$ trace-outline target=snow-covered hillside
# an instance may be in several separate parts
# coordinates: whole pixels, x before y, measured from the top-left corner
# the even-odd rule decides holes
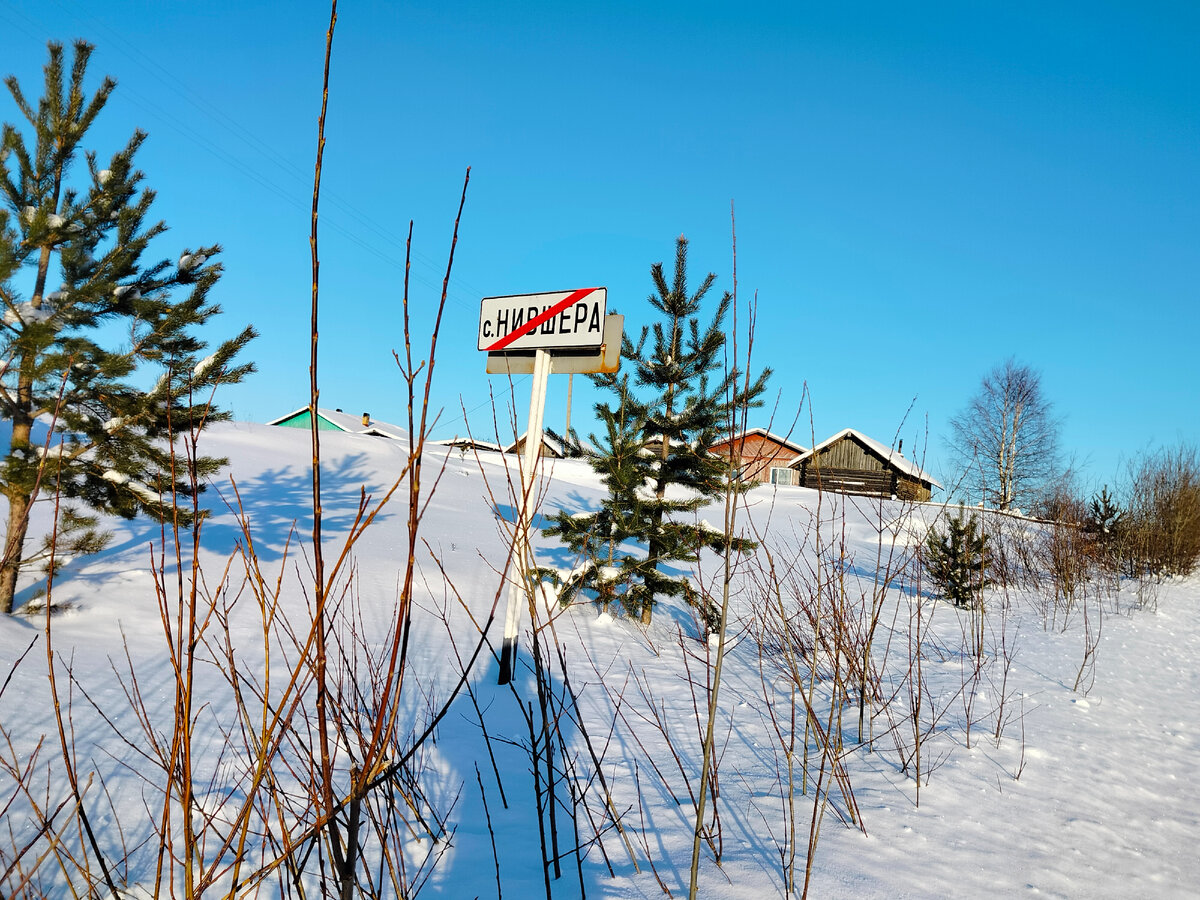
[[[784,895],[789,859],[799,897],[812,844],[809,897],[1194,897],[1200,883],[1200,815],[1194,768],[1200,760],[1200,579],[1170,581],[1140,603],[1129,585],[1087,595],[1066,612],[1027,590],[991,590],[984,620],[933,598],[906,557],[938,512],[767,486],[749,492],[736,521],[763,546],[736,565],[715,726],[716,794],[702,843],[699,897],[758,899]],[[545,800],[553,794],[561,877],[548,881],[552,897],[687,896],[706,704],[718,644],[703,639],[691,611],[664,601],[648,629],[584,600],[562,610],[549,585],[538,603],[545,694],[537,693],[527,612],[514,685],[496,686],[496,661],[487,650],[389,802],[409,827],[389,837],[429,897],[546,897],[543,852],[553,855]],[[202,529],[200,610],[211,610],[195,673],[192,821],[198,858],[220,859],[212,896],[231,890],[233,852],[216,849],[256,790],[246,736],[256,728],[232,686],[276,697],[296,660],[313,599],[308,433],[241,423],[213,426],[202,452],[229,457],[237,489],[218,483],[204,497],[212,512]],[[116,538],[101,556],[68,562],[53,587],[52,639],[59,697],[90,823],[117,883],[148,897],[155,883],[163,780],[144,736],[170,727],[174,677],[163,620],[177,613],[176,559],[156,524],[112,522]],[[399,714],[414,733],[451,691],[489,613],[498,608],[490,640],[499,649],[515,458],[430,447],[426,452],[415,611]],[[50,843],[38,831],[31,804],[73,823],[47,674],[45,616],[28,613],[0,619],[0,672],[12,672],[1,693],[0,893],[12,897]],[[347,558],[335,599],[347,620],[338,708],[328,714],[343,771],[358,749],[344,722],[368,722],[375,701],[365,673],[386,654],[408,550],[403,489],[363,533]],[[331,567],[355,524],[363,489],[376,500],[405,469],[406,447],[385,438],[323,434],[324,556]],[[559,460],[547,471],[542,511],[593,509],[603,490],[585,462]],[[25,890],[68,896],[62,869],[51,853]],[[537,538],[538,563],[566,572],[575,563],[552,540]],[[720,559],[702,559],[696,581],[719,595]],[[310,711],[282,756],[294,760],[316,728]],[[248,581],[241,555],[249,532],[262,578]],[[251,897],[288,892],[285,865]],[[263,806],[278,841],[297,818]],[[33,758],[29,795],[15,789],[14,772]],[[378,867],[378,834],[363,831],[364,857]],[[865,671],[860,655],[870,617],[878,619]],[[79,826],[71,823],[62,845],[81,858]],[[280,790],[304,785],[304,771],[279,773]],[[859,695],[864,677],[869,686],[859,741]],[[385,896],[395,894],[378,868],[369,873]],[[185,599],[192,572],[185,544],[182,566]],[[559,730],[543,732],[542,703]],[[702,515],[719,526],[724,511],[713,506]],[[279,593],[276,608],[250,585]]]

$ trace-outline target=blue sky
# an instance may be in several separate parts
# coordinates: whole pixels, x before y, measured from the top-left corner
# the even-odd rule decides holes
[[[322,201],[321,404],[399,422],[404,418],[403,385],[390,352],[402,349],[400,300],[406,227],[415,220],[413,286],[417,329],[425,328],[440,286],[464,171],[472,169],[435,379],[434,402],[444,410],[437,437],[462,432],[462,405],[476,433],[492,430],[489,398],[508,404],[508,382],[487,377],[475,341],[480,297],[601,285],[634,329],[648,319],[649,266],[673,258],[675,236],[688,235],[694,284],[712,270],[719,290],[731,288],[730,202],[736,206],[738,286],[742,301],[758,296],[757,362],[774,368],[775,431],[787,431],[807,382],[817,440],[850,425],[888,443],[903,424],[906,451],[928,438],[928,467],[941,473],[948,418],[964,406],[985,371],[1011,356],[1042,371],[1044,390],[1064,419],[1063,447],[1079,459],[1089,487],[1111,480],[1131,453],[1180,440],[1200,441],[1197,285],[1200,277],[1200,6],[1187,3],[767,4],[343,3],[335,36]],[[38,95],[47,39],[95,42],[92,76],[113,75],[120,84],[88,143],[106,157],[138,126],[151,134],[139,160],[171,231],[158,248],[164,258],[199,243],[221,242],[226,273],[215,295],[228,314],[212,337],[230,336],[249,320],[263,333],[251,350],[260,373],[221,399],[241,419],[264,421],[307,403],[309,300],[308,217],[327,7],[322,3],[97,4],[0,0],[0,67]],[[565,417],[566,377],[552,378],[546,424],[560,430]],[[590,429],[591,388],[576,378],[573,424]],[[528,378],[515,385],[518,417],[525,419]],[[809,407],[796,434],[809,443]],[[0,119],[19,115],[4,94]]]

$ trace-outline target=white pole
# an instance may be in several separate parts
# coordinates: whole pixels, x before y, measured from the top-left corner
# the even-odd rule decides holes
[[[546,350],[538,348],[535,355],[526,441],[520,469],[520,511],[515,530],[510,572],[510,587],[500,665],[498,684],[506,684],[511,680],[515,663],[516,644],[519,631],[522,599],[532,608],[534,597],[523,597],[530,589],[529,569],[532,561],[530,550],[530,527],[536,489],[536,473],[542,445],[544,413],[547,385],[550,368],[550,355]]]
[[[565,441],[570,441],[571,415],[571,410],[573,387],[573,373],[568,375],[568,389],[565,428],[563,436]]]

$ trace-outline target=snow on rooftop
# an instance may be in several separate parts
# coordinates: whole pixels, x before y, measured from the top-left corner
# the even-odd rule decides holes
[[[564,446],[561,441],[556,440],[547,434],[543,433],[542,438],[543,445],[551,451],[556,456],[561,457],[565,456]],[[518,447],[522,446],[528,432],[523,432],[515,441],[503,448],[503,452],[508,453],[514,452]]]
[[[733,436],[723,438],[712,446],[719,446],[728,442],[732,442],[755,436],[760,436],[789,448],[795,453],[800,454],[805,452],[806,448],[801,444],[790,439],[773,433],[763,427],[754,427]]]
[[[927,482],[937,488],[941,488],[942,484],[928,474],[915,463],[907,459],[895,449],[852,428],[845,428],[797,457],[789,463],[789,467],[793,467],[847,436],[853,437],[869,448],[874,453],[900,471],[916,479]]]
[[[454,447],[462,449],[474,449],[488,451],[503,452],[503,447],[499,443],[468,437],[456,437],[426,441],[427,445]]]
[[[339,410],[318,407],[318,416],[333,425],[336,429],[351,434],[374,435],[399,440],[408,440],[409,434],[407,429],[397,425],[371,418],[367,412],[356,416]],[[270,421],[266,425],[278,425],[308,412],[309,408],[305,406]],[[365,415],[368,422],[362,421]]]

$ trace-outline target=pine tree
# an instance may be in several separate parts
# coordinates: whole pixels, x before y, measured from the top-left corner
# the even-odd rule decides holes
[[[633,388],[628,376],[593,375],[596,386],[614,393],[615,404],[600,403],[595,410],[608,431],[605,440],[592,441],[609,449],[593,459],[593,467],[604,476],[611,492],[595,519],[581,517],[568,529],[560,516],[557,533],[583,550],[588,525],[613,549],[626,539],[646,546],[645,556],[622,552],[615,584],[604,587],[622,591],[622,601],[648,625],[658,596],[679,596],[698,606],[698,598],[688,577],[664,571],[669,564],[695,562],[702,547],[723,551],[727,541],[720,530],[698,526],[690,515],[725,491],[729,462],[707,451],[731,427],[733,409],[756,406],[766,386],[769,369],[739,390],[740,372],[725,365],[725,320],[733,299],[725,292],[707,326],[701,329],[699,312],[716,276],[710,273],[692,294],[687,289],[687,240],[677,239],[674,278],[669,284],[660,262],[650,269],[655,290],[648,300],[661,319],[643,330],[636,345],[625,336],[621,356],[633,365]],[[733,540],[730,545],[739,552],[752,548],[752,541]],[[603,528],[622,539],[617,541],[604,537]],[[671,491],[671,487],[685,487],[686,493]],[[612,451],[618,441],[622,452]]]
[[[187,515],[175,502],[191,493],[193,476],[201,483],[223,466],[225,460],[197,456],[192,473],[172,459],[174,438],[229,416],[210,405],[216,385],[241,381],[254,367],[234,359],[255,334],[249,327],[210,354],[194,332],[221,311],[206,298],[221,274],[216,244],[183,251],[177,262],[141,260],[150,243],[167,229],[163,222],[147,222],[154,193],[140,186],[144,176],[133,167],[134,156],[146,135],[140,131],[100,169],[95,153],[83,150],[80,143],[116,85],[107,77],[89,99],[82,84],[93,46],[78,40],[70,72],[65,72],[62,44],[50,43],[44,95],[35,108],[28,103],[15,77],[5,79],[11,95],[32,130],[32,151],[18,127],[5,123],[0,141],[0,188],[6,208],[0,208],[0,300],[3,304],[0,344],[0,414],[12,431],[0,465],[0,485],[9,505],[0,580],[0,611],[11,613],[18,573],[38,556],[25,551],[29,514],[37,497],[61,496],[98,512],[130,517],[141,511],[159,517]],[[104,543],[95,518],[69,506],[54,527],[75,553],[96,550]],[[160,374],[150,390],[142,389],[148,368]],[[83,156],[87,172],[75,171]]]
[[[943,597],[960,607],[975,607],[983,590],[990,582],[986,575],[989,562],[989,551],[986,544],[986,535],[979,530],[979,524],[974,512],[965,520],[962,510],[948,521],[947,530],[944,534],[934,527],[927,536],[923,563],[927,573]]]
[[[586,456],[585,450],[573,428],[562,435],[551,428],[547,427],[543,429],[544,435],[555,442],[561,447],[563,458],[574,459]]]

